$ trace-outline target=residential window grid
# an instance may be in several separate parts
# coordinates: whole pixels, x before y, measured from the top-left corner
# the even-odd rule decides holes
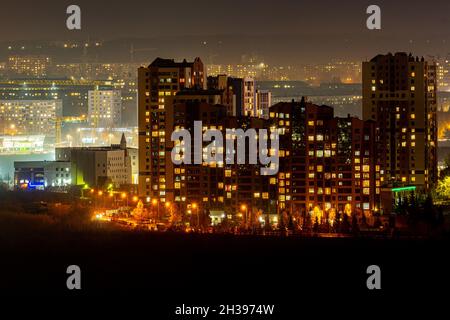
[[[423,59],[402,53],[394,54],[380,55],[367,62],[363,62],[363,118],[376,121],[379,139],[379,148],[377,156],[381,166],[381,184],[385,186],[400,185],[406,186],[413,185],[427,191],[437,180],[437,160],[436,156],[437,136],[436,113],[436,66],[432,63],[428,62]],[[421,113],[426,117],[417,117]]]
[[[156,198],[162,202],[166,202],[166,163],[168,160],[165,158],[171,154],[166,152],[166,99],[173,97],[180,89],[197,86],[202,87],[204,83],[203,65],[200,59],[196,58],[192,63],[184,61],[180,63],[165,59],[158,58],[147,68],[140,68],[138,73],[139,95],[139,146],[140,153],[139,170],[139,194],[148,201],[152,198]]]
[[[302,123],[294,123],[292,115],[294,109],[302,110],[300,103],[280,103],[270,108],[270,118],[281,134],[288,137],[281,137],[280,156],[280,162],[285,164],[280,170],[276,179],[271,179],[271,183],[277,183],[279,206],[281,210],[286,209],[302,213],[310,211],[317,207],[324,212],[331,210],[342,213],[348,211],[359,211],[370,215],[379,210],[379,168],[371,158],[371,154],[375,149],[374,137],[375,133],[373,124],[354,118],[333,118],[332,111],[327,107],[320,107],[309,104],[305,104]],[[298,138],[302,141],[298,149],[294,148],[291,138],[293,124],[303,128],[303,135]]]

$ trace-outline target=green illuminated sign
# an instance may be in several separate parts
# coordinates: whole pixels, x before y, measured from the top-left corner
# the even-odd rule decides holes
[[[393,187],[392,192],[397,192],[408,191],[412,191],[416,190],[416,186],[407,186],[409,187],[404,187],[394,188]]]

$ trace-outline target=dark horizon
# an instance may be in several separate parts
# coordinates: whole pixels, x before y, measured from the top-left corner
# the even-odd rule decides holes
[[[214,2],[202,0],[194,4],[178,1],[167,4],[136,0],[129,1],[126,6],[101,0],[93,2],[81,0],[76,3],[81,9],[82,30],[70,31],[65,27],[66,9],[73,2],[49,0],[37,3],[25,0],[24,6],[19,8],[12,2],[3,4],[4,9],[0,14],[0,43],[52,41],[77,41],[98,40],[110,43],[128,43],[122,47],[110,47],[117,53],[129,51],[129,44],[135,42],[136,49],[155,47],[154,52],[138,52],[144,60],[147,55],[149,60],[156,56],[188,57],[193,56],[212,57],[214,63],[236,62],[243,54],[255,54],[271,65],[280,60],[289,64],[316,63],[337,59],[366,60],[380,53],[403,51],[417,55],[446,56],[450,51],[450,19],[446,16],[450,8],[450,2],[438,0],[430,2],[414,3],[406,1],[378,1],[381,11],[381,30],[375,31],[366,29],[366,8],[372,2],[351,0],[341,4],[329,0],[320,2],[282,0],[275,3],[268,0],[239,3],[219,0]],[[109,60],[123,60],[122,55],[109,53]],[[4,44],[0,49],[0,56],[4,56],[7,51]]]

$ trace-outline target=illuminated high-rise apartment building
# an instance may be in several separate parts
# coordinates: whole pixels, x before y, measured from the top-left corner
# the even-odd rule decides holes
[[[271,214],[276,213],[276,185],[269,185],[270,176],[260,174],[261,164],[238,164],[235,152],[233,163],[221,161],[198,164],[193,163],[195,150],[191,154],[191,164],[183,164],[175,165],[171,162],[167,162],[165,168],[166,201],[174,204],[176,208],[188,212],[194,203],[197,211],[212,215],[218,215],[222,220],[225,216],[229,219],[239,219],[238,212],[243,213],[241,208],[245,207],[248,215],[254,217],[259,211]],[[241,129],[246,132],[249,128],[257,130],[268,128],[269,124],[266,120],[254,117],[238,117],[227,115],[227,106],[214,103],[214,100],[221,97],[220,92],[216,96],[212,90],[192,90],[185,90],[178,93],[167,105],[166,135],[180,128],[190,130],[191,146],[199,142],[194,140],[195,136],[195,121],[202,121],[202,131],[209,129],[220,131],[225,139],[237,139],[226,129]],[[206,158],[208,141],[202,144],[202,155]],[[168,141],[166,145],[169,152],[174,147],[175,143]],[[245,157],[249,158],[249,149],[245,150]],[[182,148],[181,144],[177,144],[177,148]],[[217,147],[217,152],[224,147]]]
[[[255,80],[252,78],[244,78],[243,80],[244,84],[243,97],[244,95],[243,108],[243,114],[246,116],[250,116],[257,117],[256,102],[256,95]]]
[[[232,106],[232,112],[228,112],[229,115],[238,116],[250,116],[257,117],[256,102],[256,88],[254,78],[239,78],[229,77],[225,75],[220,75],[213,77],[215,76],[208,77],[208,88],[224,90],[224,95],[228,97],[222,102],[228,106]],[[233,97],[233,101],[230,100],[230,97]]]
[[[270,91],[266,90],[257,90],[256,93],[256,108],[257,112],[256,116],[265,119],[269,119],[269,109],[272,104],[272,95]]]
[[[193,62],[176,62],[172,59],[157,58],[146,68],[142,67],[138,69],[138,115],[139,137],[139,195],[149,201],[152,197],[164,202],[166,198],[166,163],[171,161],[171,154],[166,149],[166,139],[170,140],[170,136],[166,136],[166,107],[167,99],[174,96],[181,90],[188,88],[204,89],[206,84],[206,77],[203,64],[200,58],[195,58]]]
[[[325,218],[335,219],[337,214],[363,214],[370,216],[379,210],[380,195],[379,174],[379,169],[374,156],[376,148],[375,139],[375,121],[365,121],[349,116],[344,118],[334,117],[333,108],[328,106],[318,106],[303,100],[299,102],[282,102],[271,106],[269,115],[272,126],[280,133],[280,168],[277,176],[272,177],[270,183],[278,185],[278,208],[302,215],[306,213],[314,214],[320,222]]]
[[[100,90],[97,88],[94,90],[90,90],[88,93],[88,120],[91,126],[96,127],[115,127],[120,126],[121,122],[122,109],[121,92],[120,90]]]
[[[397,54],[378,55],[369,61],[363,63],[363,120],[375,120],[377,129],[378,161],[381,167],[381,184],[386,187],[403,186],[415,186],[420,189],[427,191],[437,181],[437,160],[436,151],[437,147],[436,96],[436,65],[422,58],[414,57],[405,53],[395,53]]]

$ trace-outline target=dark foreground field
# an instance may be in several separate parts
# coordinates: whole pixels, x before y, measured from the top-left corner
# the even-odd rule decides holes
[[[450,284],[449,240],[392,240],[261,237],[135,232],[117,229],[102,224],[80,227],[69,222],[61,223],[44,217],[19,214],[9,215],[3,212],[0,217],[0,291],[2,295],[28,295],[103,296],[115,302],[126,296],[135,296],[142,300],[168,310],[178,303],[266,303],[283,305],[285,309],[296,309],[300,301],[306,305],[309,298],[317,303],[343,300],[346,304],[361,296],[367,303],[388,303],[397,297],[425,297],[442,296]],[[80,265],[82,276],[82,289],[76,292],[66,289],[66,268],[70,265]],[[366,286],[366,267],[373,264],[380,265],[382,290],[377,292],[369,291]]]

